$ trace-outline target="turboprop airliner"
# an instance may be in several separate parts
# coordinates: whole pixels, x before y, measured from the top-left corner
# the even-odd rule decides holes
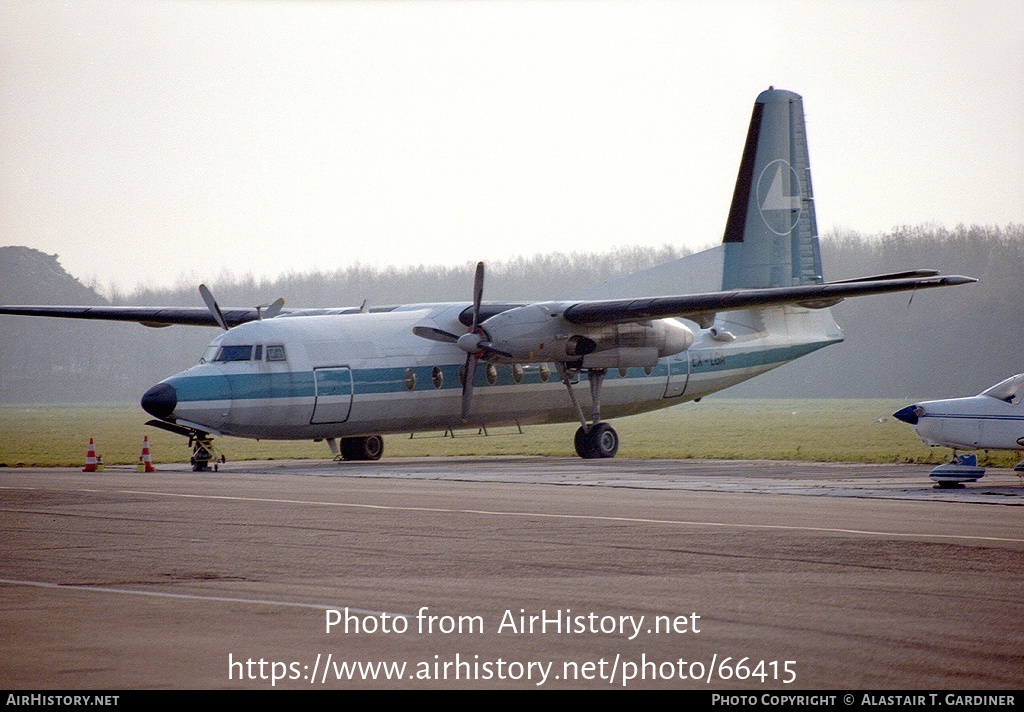
[[[0,306],[0,314],[136,321],[150,327],[177,324],[220,326],[222,330],[196,366],[168,378],[146,391],[140,404],[153,418],[148,424],[189,437],[195,470],[224,459],[213,448],[213,438],[220,435],[250,438],[326,440],[334,454],[352,460],[380,458],[385,434],[579,421],[574,448],[582,458],[613,458],[620,438],[606,419],[650,411],[698,399],[844,339],[828,308],[844,298],[962,284],[976,280],[919,270],[834,282],[823,280],[801,96],[771,87],[756,98],[721,246],[611,281],[560,301],[500,303],[484,301],[484,264],[476,265],[471,301],[370,308],[283,309],[283,300],[258,308],[221,309],[207,288],[199,287],[208,308]]]

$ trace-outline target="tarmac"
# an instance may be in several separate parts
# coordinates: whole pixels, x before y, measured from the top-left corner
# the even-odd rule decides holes
[[[158,471],[9,468],[0,469],[0,652],[0,686],[9,689],[249,689],[454,688],[719,689],[783,692],[796,689],[1022,689],[1023,681],[1024,482],[1010,470],[990,469],[984,479],[959,490],[933,490],[928,466],[742,461],[489,457],[388,459],[369,463],[302,461],[229,462],[216,473],[157,463]]]

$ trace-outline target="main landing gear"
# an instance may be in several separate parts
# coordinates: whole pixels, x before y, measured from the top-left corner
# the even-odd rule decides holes
[[[952,461],[939,466],[933,469],[929,476],[935,482],[934,489],[963,489],[965,482],[975,482],[983,477],[986,469],[978,466],[976,454],[958,454],[954,449]]]
[[[600,422],[600,393],[604,378],[607,373],[606,369],[587,369],[592,399],[592,422],[588,424],[572,388],[571,376],[575,375],[562,363],[557,363],[556,367],[559,375],[566,388],[582,426],[577,430],[574,439],[575,450],[580,457],[586,459],[611,458],[616,455],[619,445],[619,438],[614,428],[608,423]]]
[[[581,457],[586,459],[609,458],[614,457],[618,450],[619,440],[617,433],[612,426],[607,423],[595,423],[587,429],[582,425],[575,433],[574,443],[577,454]]]
[[[328,438],[327,442],[336,460],[341,459],[348,461],[375,461],[381,458],[384,447],[383,438],[379,435],[341,438],[340,446],[335,438]]]

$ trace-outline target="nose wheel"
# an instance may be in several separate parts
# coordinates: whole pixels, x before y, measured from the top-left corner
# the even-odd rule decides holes
[[[217,471],[220,464],[226,463],[226,458],[216,450],[210,437],[191,437],[191,444],[193,448],[193,453],[190,459],[190,463],[194,472],[201,472],[209,469],[212,462],[213,464],[213,470]]]

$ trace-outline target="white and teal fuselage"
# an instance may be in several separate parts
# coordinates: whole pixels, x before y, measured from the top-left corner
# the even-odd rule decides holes
[[[203,362],[162,382],[174,388],[177,403],[167,419],[214,434],[263,439],[321,439],[373,434],[442,431],[449,428],[573,422],[579,419],[553,364],[481,364],[475,373],[472,411],[467,425],[461,422],[461,378],[466,354],[451,345],[414,336],[412,327],[426,322],[460,334],[467,329],[457,320],[467,303],[406,305],[387,312],[283,317],[242,324],[218,336],[210,346],[261,346],[259,360]],[[603,385],[601,411],[604,419],[661,409],[705,396],[774,368],[843,338],[827,311],[788,306],[732,314],[734,321],[725,324],[734,338],[726,343],[711,337],[710,332],[684,320],[697,337],[688,350],[659,360],[652,368],[609,369]],[[585,371],[574,389],[585,411],[591,406]],[[285,361],[265,359],[271,346],[284,346]]]

